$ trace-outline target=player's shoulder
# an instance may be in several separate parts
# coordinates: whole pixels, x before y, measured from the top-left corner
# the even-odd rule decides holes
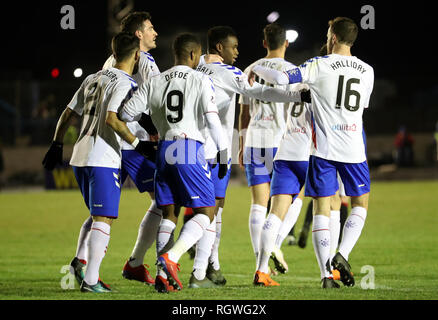
[[[101,72],[102,76],[106,78],[110,85],[115,86],[124,86],[137,87],[138,85],[135,79],[130,75],[122,70],[115,68],[109,68],[111,69],[102,70]]]
[[[370,73],[374,74],[374,69],[371,65],[357,57],[358,56],[354,56],[354,57],[359,63],[363,65],[365,69],[370,71]]]
[[[328,63],[332,57],[330,56],[332,55],[326,55],[324,56],[316,56],[307,60],[298,67],[303,68],[304,68],[310,65],[316,65],[320,63]]]
[[[225,74],[232,76],[239,76],[243,74],[242,70],[234,66],[226,64],[219,62],[214,62],[210,64],[207,65],[210,67],[218,72],[218,73]]]
[[[155,63],[155,60],[151,54],[147,52],[143,51],[141,51],[140,58],[141,59],[142,59],[149,62]]]

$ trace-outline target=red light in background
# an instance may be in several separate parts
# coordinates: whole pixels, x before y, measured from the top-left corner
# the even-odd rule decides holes
[[[60,74],[60,72],[58,68],[54,68],[53,70],[52,68],[51,74],[52,78],[58,78]]]

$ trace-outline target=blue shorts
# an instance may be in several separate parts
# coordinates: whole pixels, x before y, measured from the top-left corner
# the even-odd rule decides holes
[[[215,194],[215,198],[218,199],[224,199],[226,196],[226,191],[229,183],[231,172],[231,158],[228,163],[228,170],[227,174],[223,179],[219,179],[218,174],[219,170],[219,166],[217,164],[215,168],[212,168],[213,165],[210,162],[210,166],[212,174],[212,179],[214,186]]]
[[[309,161],[295,161],[275,160],[274,163],[274,168],[271,185],[271,196],[283,194],[290,195],[295,195],[299,194],[305,183],[308,167]]]
[[[154,176],[156,168],[155,162],[151,161],[140,154],[134,150],[122,150],[122,172],[121,170],[122,186],[128,176],[129,176],[135,184],[140,193],[147,192],[154,192]]]
[[[203,144],[197,141],[188,140],[160,141],[158,145],[157,158],[157,168],[155,176],[155,194],[157,205],[162,207],[163,206],[175,204],[189,208],[215,207],[215,193],[210,166],[205,159]]]
[[[116,219],[118,216],[121,188],[120,170],[118,169],[99,167],[73,167],[73,170],[86,205],[92,216],[98,216],[112,218]]]
[[[309,160],[309,165],[305,190],[305,196],[312,197],[328,197],[334,195],[338,191],[339,187],[337,176],[337,171],[344,185],[346,196],[356,197],[370,192],[370,178],[368,165],[366,161],[362,163],[353,164],[349,163],[345,163],[327,160],[317,157],[311,156]]]
[[[245,169],[248,185],[249,187],[257,185],[266,183],[270,183],[273,169],[274,158],[277,152],[277,148],[248,148],[245,148],[243,162],[245,165]]]

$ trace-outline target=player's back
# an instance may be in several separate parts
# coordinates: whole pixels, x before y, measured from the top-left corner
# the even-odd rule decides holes
[[[68,106],[77,113],[82,116],[82,121],[79,136],[74,147],[71,164],[78,167],[87,166],[120,168],[120,158],[121,138],[106,123],[106,117],[107,111],[117,112],[121,102],[125,99],[137,89],[137,84],[129,75],[122,71],[114,68],[100,71],[86,78]]]
[[[362,134],[363,128],[362,117],[364,109],[368,107],[374,81],[374,73],[373,68],[356,57],[332,54],[327,56],[310,59],[300,67],[304,81],[310,86],[312,95],[312,108],[315,130],[314,149],[312,154],[330,160],[352,163],[360,163],[366,160]]]
[[[204,113],[208,112],[208,104],[215,101],[213,96],[208,97],[203,87],[208,85],[211,89],[213,85],[209,78],[203,74],[198,72],[187,66],[178,65],[158,75],[151,78],[148,84],[148,109],[153,122],[157,129],[161,140],[172,140],[182,138],[192,139],[204,143],[205,139],[202,132],[205,130]]]
[[[271,148],[278,147],[282,136],[286,128],[286,113],[288,104],[263,101],[251,98],[242,95],[239,103],[249,105],[250,109],[250,121],[248,128],[247,136],[245,145],[249,147],[262,148]],[[282,58],[263,58],[258,60],[245,69],[245,73],[248,74],[254,66],[259,65],[283,72],[291,69],[296,66]],[[262,84],[286,90],[288,86],[282,85],[275,85],[267,83],[256,75],[255,81]]]

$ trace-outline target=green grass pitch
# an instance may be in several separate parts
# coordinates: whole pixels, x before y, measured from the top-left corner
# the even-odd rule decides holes
[[[319,272],[310,236],[307,247],[303,249],[285,244],[283,250],[290,269],[287,274],[274,277],[282,286],[273,288],[257,288],[252,285],[255,263],[249,236],[248,217],[250,202],[249,189],[243,186],[230,186],[223,216],[223,230],[220,250],[221,266],[228,282],[225,287],[217,289],[185,289],[181,292],[164,295],[156,293],[153,288],[134,281],[122,279],[121,270],[132,249],[136,239],[138,226],[150,202],[148,196],[139,194],[136,190],[127,190],[121,194],[120,217],[113,225],[108,251],[100,270],[100,275],[116,292],[104,295],[82,294],[75,282],[73,290],[63,289],[61,284],[70,285],[63,266],[68,265],[74,254],[79,230],[88,213],[79,191],[4,193],[0,195],[0,300],[20,299],[31,300],[77,300],[81,299],[144,300],[317,300],[351,300],[436,300],[438,296],[438,262],[437,238],[438,214],[437,199],[438,181],[424,182],[373,182],[368,218],[361,237],[349,258],[356,278],[356,286],[352,288],[343,287],[339,290],[320,290]],[[187,254],[180,259],[181,267],[180,278],[186,286],[192,270],[192,262]],[[145,262],[151,266],[151,273],[155,275],[155,245],[147,253]],[[308,200],[306,199],[297,226],[297,234],[301,227]],[[365,289],[372,279],[369,265],[374,271],[374,289]],[[176,234],[178,235],[182,220],[182,215]]]

